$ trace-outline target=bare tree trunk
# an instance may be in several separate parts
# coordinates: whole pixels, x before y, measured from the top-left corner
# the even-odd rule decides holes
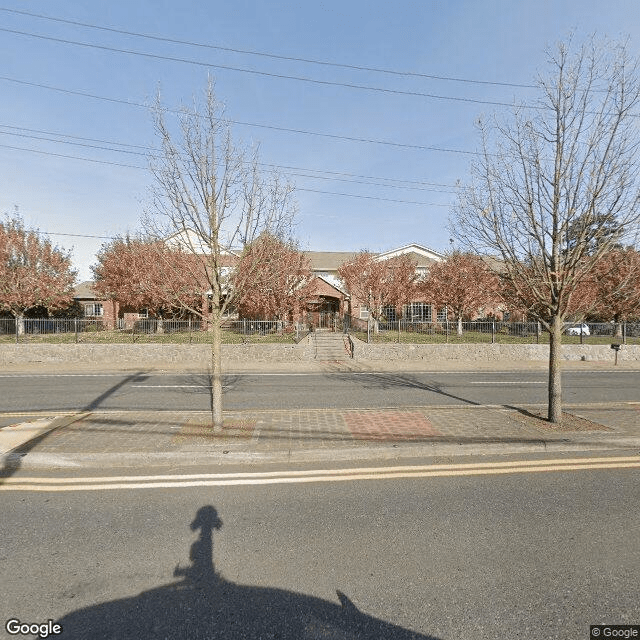
[[[561,316],[554,316],[550,324],[549,380],[548,389],[548,421],[559,425],[562,421],[562,400],[561,377],[561,364],[562,334],[563,324]]]
[[[457,321],[457,334],[458,336],[462,336],[463,332],[462,315],[459,315]]]
[[[616,317],[614,321],[615,323],[615,328],[614,337],[619,338],[623,338],[623,323],[617,318]]]
[[[624,43],[599,43],[593,38],[580,48],[562,44],[547,54],[552,74],[538,76],[539,98],[535,112],[516,104],[511,114],[480,123],[482,152],[472,166],[470,187],[460,190],[459,202],[451,217],[450,230],[462,247],[498,257],[506,303],[547,321],[550,334],[548,414],[549,422],[561,423],[561,359],[562,321],[572,309],[585,310],[589,295],[583,297],[578,288],[592,286],[598,262],[619,245],[635,244],[640,218],[638,183],[640,176],[640,148],[637,144],[635,116],[640,99],[639,63],[630,57]]]
[[[18,335],[24,335],[25,331],[24,316],[20,314],[16,316],[17,332]]]
[[[222,396],[222,360],[221,356],[222,342],[222,335],[220,319],[219,315],[214,312],[210,325],[212,333],[211,358],[211,384],[212,388],[211,395],[211,404],[212,425],[214,433],[220,433],[223,427]]]

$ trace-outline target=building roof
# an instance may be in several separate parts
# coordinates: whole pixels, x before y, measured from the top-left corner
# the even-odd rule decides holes
[[[304,254],[310,259],[313,272],[314,271],[336,271],[340,265],[346,261],[351,259],[356,256],[359,252],[329,252],[305,251]]]
[[[338,292],[348,297],[349,295],[342,282],[335,276],[329,274],[327,275],[320,275],[316,276],[318,279],[323,281],[333,288]]]
[[[404,255],[409,255],[416,263],[418,268],[425,268],[436,262],[446,259],[444,255],[421,245],[417,244],[411,244],[405,246],[375,255],[382,260]],[[313,271],[318,272],[326,272],[337,271],[338,267],[343,263],[354,258],[359,252],[330,252],[304,251],[305,255],[310,259]]]
[[[192,229],[188,229],[175,232],[167,237],[164,241],[166,245],[173,249],[180,249],[184,251],[191,252],[200,255],[208,255],[210,251],[205,240]],[[225,256],[239,257],[242,251],[241,249],[229,249],[221,246],[220,255]]]
[[[96,299],[96,295],[93,287],[95,283],[92,281],[85,281],[80,283],[74,287],[74,299]]]
[[[379,259],[388,259],[404,255],[410,256],[416,263],[418,268],[430,266],[433,262],[439,262],[444,260],[445,256],[440,253],[421,245],[415,243],[378,254]]]

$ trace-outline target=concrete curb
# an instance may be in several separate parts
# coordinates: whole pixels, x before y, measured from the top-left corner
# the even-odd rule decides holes
[[[513,442],[467,443],[463,441],[439,442],[414,445],[381,445],[374,447],[348,448],[328,450],[320,449],[302,449],[278,452],[241,451],[223,450],[200,452],[182,452],[102,454],[86,454],[64,455],[10,453],[5,456],[8,466],[19,462],[21,470],[66,469],[104,469],[173,466],[193,467],[206,466],[230,466],[244,463],[261,464],[304,464],[308,463],[414,459],[421,458],[475,456],[486,456],[559,452],[637,450],[640,456],[640,437],[620,437],[576,442],[568,439],[518,443]]]

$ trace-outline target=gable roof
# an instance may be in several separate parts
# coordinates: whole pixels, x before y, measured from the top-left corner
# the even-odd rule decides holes
[[[427,267],[434,262],[439,262],[445,259],[444,255],[421,245],[415,243],[379,254],[378,259],[382,260],[397,257],[403,255],[408,255],[417,263],[417,267]]]
[[[96,299],[96,295],[93,287],[95,283],[92,281],[85,281],[80,283],[74,287],[73,299]]]
[[[431,264],[435,262],[439,262],[445,259],[444,255],[421,245],[415,243],[382,253],[375,254],[379,260],[383,260],[388,259],[402,255],[409,255],[416,263],[418,269],[426,268]],[[356,251],[348,252],[333,252],[305,251],[304,253],[311,261],[312,270],[316,272],[335,272],[342,263],[352,259],[360,253]]]
[[[332,275],[317,275],[316,278],[323,281],[338,292],[348,297],[349,297],[349,294],[344,287],[343,283],[336,277]]]
[[[164,239],[165,244],[171,248],[184,250],[201,255],[205,255],[209,253],[206,243],[199,235],[199,234],[190,228],[185,230],[175,232]],[[231,256],[238,257],[241,252],[230,250],[222,249],[220,253],[223,256]]]

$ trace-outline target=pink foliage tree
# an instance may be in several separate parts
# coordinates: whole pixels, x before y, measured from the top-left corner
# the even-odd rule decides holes
[[[616,334],[621,337],[622,331],[622,321],[640,316],[640,253],[632,248],[613,250],[603,256],[596,264],[590,283],[592,291],[591,297],[593,302],[590,312],[600,318],[613,321],[616,325]]]
[[[370,316],[374,319],[376,328],[381,317],[385,306],[392,306],[397,309],[406,303],[410,302],[415,294],[418,278],[415,262],[408,256],[400,256],[383,260],[379,259],[376,255],[363,250],[352,259],[342,264],[338,269],[338,273],[352,297],[356,298],[367,306]]]
[[[284,242],[272,234],[264,233],[245,249],[233,276],[234,288],[237,292],[237,307],[241,317],[286,320],[290,313],[300,308],[309,294],[312,275],[310,260],[291,243]]]
[[[23,319],[25,312],[34,307],[45,307],[49,312],[69,306],[73,298],[73,287],[77,274],[72,268],[69,254],[42,238],[36,231],[26,229],[22,220],[18,217],[8,218],[0,224],[0,308],[7,310],[17,319],[19,333],[25,332]]]
[[[470,253],[453,252],[445,261],[433,264],[420,286],[423,298],[439,307],[446,307],[456,318],[458,322],[458,334],[462,335],[462,320],[464,316],[470,316],[495,304],[499,301],[498,292],[498,277],[494,271],[490,269],[481,257]]]
[[[162,321],[166,314],[176,307],[184,308],[186,303],[194,308],[200,308],[204,291],[202,281],[203,262],[193,255],[169,247],[162,241],[148,241],[141,239],[119,238],[104,246],[97,255],[98,263],[92,267],[96,280],[95,289],[98,294],[106,298],[116,300],[122,305],[135,308],[145,308],[158,317],[159,322],[158,331],[162,332]]]

